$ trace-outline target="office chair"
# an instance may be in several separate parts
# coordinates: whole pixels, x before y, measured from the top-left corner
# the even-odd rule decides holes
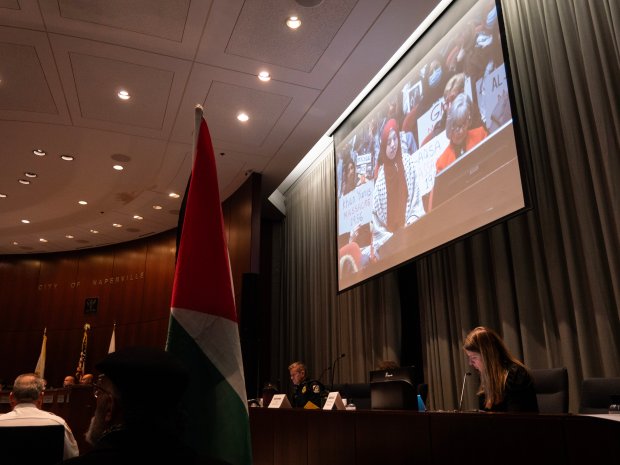
[[[539,369],[531,369],[529,370],[534,380],[534,386],[536,393],[539,410],[540,413],[568,413],[569,398],[568,385],[568,375],[566,367],[561,368]]]
[[[584,378],[582,382],[581,391],[581,398],[580,402],[579,413],[586,414],[608,414],[610,404],[617,402],[614,398],[620,398],[620,378]]]
[[[0,427],[0,437],[2,463],[35,463],[43,465],[60,463],[63,459],[64,441],[65,430],[63,425],[51,425],[47,426],[4,426]]]

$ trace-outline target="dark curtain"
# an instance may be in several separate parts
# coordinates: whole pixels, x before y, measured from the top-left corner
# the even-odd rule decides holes
[[[577,412],[582,378],[620,376],[620,216],[619,211],[620,147],[620,4],[615,0],[506,0],[502,3],[521,139],[530,159],[529,175],[533,209],[417,262],[424,343],[425,368],[434,408],[455,409],[464,373],[469,370],[461,348],[462,340],[469,330],[478,325],[490,326],[501,333],[510,349],[531,368],[568,367],[571,411]],[[469,379],[463,408],[475,408],[476,376]]]
[[[333,155],[326,154],[286,193],[287,217],[281,242],[283,246],[281,301],[274,318],[278,345],[274,362],[280,371],[277,377],[285,387],[288,383],[287,363],[300,357],[308,361],[315,376],[329,377],[325,370],[336,355],[346,352],[335,382],[359,382],[367,380],[367,373],[383,358],[406,362],[422,359],[431,409],[456,409],[467,364],[461,346],[464,336],[477,325],[487,325],[500,332],[510,349],[531,368],[566,367],[569,373],[570,411],[577,412],[582,378],[620,376],[620,215],[618,211],[620,174],[620,3],[614,0],[503,0],[502,5],[515,94],[519,135],[529,160],[531,210],[415,262],[409,277],[401,276],[410,266],[378,279],[336,296],[334,227]],[[417,281],[419,322],[401,316],[415,314],[399,294],[398,283],[409,279]],[[468,378],[463,408],[475,408],[476,375]],[[421,358],[404,350],[416,346],[419,333],[423,342]]]

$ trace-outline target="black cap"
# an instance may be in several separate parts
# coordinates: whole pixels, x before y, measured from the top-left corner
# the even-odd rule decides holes
[[[106,376],[113,382],[120,394],[122,399],[126,401],[132,401],[141,399],[146,400],[155,395],[161,395],[160,387],[166,387],[166,394],[182,394],[188,386],[189,373],[185,366],[172,355],[162,349],[151,347],[141,347],[135,346],[121,349],[108,355],[95,365],[98,371]]]

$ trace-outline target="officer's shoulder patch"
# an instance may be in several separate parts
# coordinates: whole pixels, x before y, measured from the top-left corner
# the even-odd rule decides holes
[[[301,394],[305,394],[307,389],[306,385],[305,384],[302,388],[301,392],[303,393]]]

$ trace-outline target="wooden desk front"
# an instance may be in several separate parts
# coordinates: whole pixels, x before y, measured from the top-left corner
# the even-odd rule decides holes
[[[254,461],[255,465],[377,465],[420,464],[424,465],[500,463],[508,465],[539,464],[574,465],[588,463],[599,465],[620,464],[620,422],[577,415],[551,415],[428,412],[362,410],[354,411],[311,411],[292,409],[250,408],[250,416]]]

